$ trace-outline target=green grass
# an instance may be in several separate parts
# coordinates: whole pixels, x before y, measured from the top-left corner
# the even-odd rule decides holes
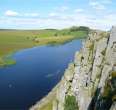
[[[0,63],[0,66],[3,67],[11,65],[16,64],[16,61],[12,59],[6,59],[1,62],[3,63]]]
[[[67,95],[65,99],[64,110],[78,110],[78,104],[77,104],[75,96],[72,96],[68,95],[68,97]]]
[[[52,106],[52,101],[50,101],[50,102],[43,106],[42,108],[38,109],[39,110],[52,110],[53,104]]]
[[[43,30],[0,30],[0,59],[3,59],[0,61],[0,65],[3,65],[5,62],[5,65],[14,64],[14,61],[10,59],[11,60],[4,60],[4,56],[6,56],[10,53],[21,49],[34,47],[35,46],[51,44],[61,44],[74,39],[79,38],[84,38],[88,35],[87,34],[85,31],[81,31],[71,32],[70,29],[57,30],[53,29],[45,29]]]
[[[12,54],[14,53],[11,53],[5,56],[1,57],[0,58],[0,67],[3,67],[11,65],[16,64],[16,62],[13,58],[12,60]]]
[[[63,35],[62,33],[65,31],[60,30],[62,31],[56,30],[40,30],[36,31],[38,30],[31,31],[33,30],[27,31],[17,30],[14,30],[10,31],[0,31],[0,56],[2,56],[8,54],[10,52],[15,51],[20,49],[32,47],[38,45],[43,45],[48,44],[54,42],[58,43],[62,43],[69,40],[76,38],[82,37],[86,35],[86,33],[81,31],[75,33],[67,34]],[[57,37],[53,35],[57,32],[58,34],[58,36]],[[38,39],[39,42],[36,42],[35,39]],[[67,32],[68,31],[64,32],[67,33]]]

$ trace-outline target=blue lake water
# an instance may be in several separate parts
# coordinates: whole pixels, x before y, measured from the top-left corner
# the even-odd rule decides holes
[[[81,40],[74,40],[72,41],[62,45],[52,46],[41,46],[28,49],[25,49],[15,53],[13,56],[17,63],[14,65],[4,68],[0,68],[0,110],[25,110],[34,104],[48,93],[60,80],[63,74],[65,69],[67,68],[68,64],[69,63],[73,61],[75,52],[79,50],[80,50],[82,43],[81,45]]]

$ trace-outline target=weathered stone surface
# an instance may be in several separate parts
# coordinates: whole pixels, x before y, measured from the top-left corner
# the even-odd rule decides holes
[[[114,102],[111,107],[110,110],[116,110],[116,102]]]
[[[104,65],[104,67],[102,71],[101,77],[99,85],[99,88],[103,88],[105,86],[105,82],[108,77],[110,74],[112,70],[112,66],[106,65]]]
[[[97,32],[92,36],[91,34],[90,36],[87,40],[85,44],[84,42],[84,47],[82,48],[81,53],[83,58],[82,59],[80,63],[79,61],[80,66],[76,66],[75,72],[72,84],[73,90],[77,99],[79,106],[79,110],[87,110],[88,107],[92,100],[92,96],[94,96],[94,94],[97,89],[97,88],[101,88],[101,92],[106,91],[102,88],[104,88],[106,80],[108,80],[108,78],[112,70],[114,64],[115,66],[116,62],[116,51],[115,53],[116,48],[114,40],[115,41],[116,41],[116,37],[115,32],[116,34],[116,28],[112,30],[111,33],[110,37],[108,39],[108,36],[99,36],[104,34],[101,33],[103,32]],[[92,45],[93,44],[95,45]]]
[[[54,100],[53,102],[53,106],[52,110],[58,110],[58,104],[57,100]]]
[[[76,52],[74,61],[75,65],[79,66],[80,64],[81,66],[82,56],[81,52]]]

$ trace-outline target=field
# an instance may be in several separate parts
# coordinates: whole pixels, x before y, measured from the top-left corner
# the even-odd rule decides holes
[[[12,56],[12,53],[17,51],[18,50],[26,48],[30,48],[35,46],[51,44],[59,44],[64,43],[73,39],[79,38],[83,38],[87,36],[87,32],[85,31],[75,31],[73,32],[68,29],[58,30],[52,29],[36,30],[2,30],[1,28],[0,33],[0,65],[2,66],[10,64],[15,64],[15,61],[11,60],[10,56]]]

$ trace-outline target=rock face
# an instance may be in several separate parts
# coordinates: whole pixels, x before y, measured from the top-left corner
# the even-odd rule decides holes
[[[83,48],[78,52],[76,53],[74,63],[70,64],[63,77],[56,90],[56,94],[55,101],[53,101],[53,109],[51,110],[66,110],[64,104],[65,106],[65,99],[68,95],[73,96],[76,98],[76,102],[78,106],[78,110],[116,110],[116,27],[112,27],[110,34],[106,33],[107,32],[94,31],[90,32],[89,36],[83,44]],[[40,110],[42,109],[37,109]]]

